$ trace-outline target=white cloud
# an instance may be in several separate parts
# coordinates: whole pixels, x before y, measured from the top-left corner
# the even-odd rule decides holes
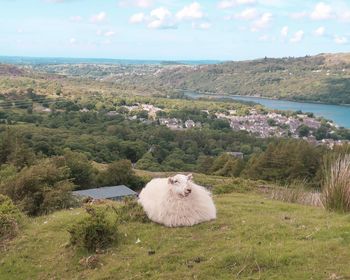
[[[350,20],[350,10],[347,10],[343,11],[339,13],[339,17],[342,21],[349,22]]]
[[[124,1],[119,1],[119,6],[123,7],[132,6],[142,8],[146,8],[151,7],[154,3],[154,1],[152,0],[122,0]]]
[[[141,12],[133,15],[129,18],[129,22],[133,24],[144,23],[146,24],[148,28],[155,29],[171,29],[176,28],[176,23],[172,14],[168,9],[163,7],[158,7],[160,8],[153,9],[148,15]]]
[[[218,7],[221,9],[226,9],[231,8],[238,5],[253,4],[257,3],[256,2],[256,0],[224,0],[219,2]]]
[[[248,8],[236,14],[235,13],[234,17],[240,19],[248,20],[252,20],[256,18],[257,18],[258,14],[256,9],[254,8]]]
[[[145,21],[146,21],[147,18],[144,13],[140,12],[142,13],[139,13],[135,14],[130,17],[129,22],[132,23],[136,24],[137,23],[141,23]]]
[[[109,39],[105,39],[107,40],[104,40],[100,43],[103,45],[109,45],[113,42]]]
[[[252,4],[256,3],[256,0],[236,0],[237,5]]]
[[[203,18],[204,15],[201,9],[201,5],[197,2],[193,2],[192,4],[186,6],[182,9],[176,14],[176,18],[180,20],[188,20],[199,19]]]
[[[90,21],[93,23],[99,23],[105,21],[107,17],[107,14],[105,12],[101,12],[95,15],[91,16]]]
[[[107,37],[110,37],[115,35],[115,31],[109,30],[111,31],[106,31],[103,35]]]
[[[288,35],[289,30],[288,26],[284,26],[281,30],[280,34],[281,34],[282,37],[287,37]]]
[[[328,19],[332,17],[332,10],[331,6],[324,3],[324,2],[321,2],[317,3],[314,9],[311,13],[310,16],[311,19],[316,20],[323,20]]]
[[[325,28],[322,26],[319,27],[314,31],[315,35],[319,36],[323,36],[325,33]]]
[[[166,8],[165,7],[161,7],[154,9],[148,14],[142,12],[134,14],[129,18],[129,22],[134,24],[139,23],[145,23],[148,28],[155,29],[170,29],[177,28],[177,24],[188,20],[192,21],[192,27],[196,29],[209,29],[211,26],[211,24],[205,20],[205,16],[202,10],[201,6],[198,2],[194,2],[180,9],[175,15]]]
[[[285,0],[258,0],[259,3],[266,6],[277,6],[284,7],[286,3]]]
[[[298,43],[299,42],[303,39],[304,35],[304,31],[302,30],[298,30],[300,31],[295,32],[290,40],[290,42],[294,43]]]
[[[70,38],[69,42],[72,46],[73,45],[77,42],[76,38]]]
[[[192,23],[192,27],[196,29],[199,29],[206,30],[210,28],[211,28],[212,24],[208,22],[198,23],[194,23],[196,22]]]
[[[341,36],[335,35],[334,38],[334,42],[337,44],[345,44],[349,41],[348,40],[345,36]]]
[[[176,27],[173,21],[171,12],[167,9],[163,7],[161,7],[151,11],[150,15],[150,19],[148,24],[147,26],[152,29],[163,29],[174,28]]]
[[[46,0],[46,2],[51,3],[62,3],[66,1],[64,0]]]
[[[82,21],[82,17],[80,16],[71,16],[70,19],[70,21],[74,22],[78,22]]]
[[[163,20],[171,16],[171,12],[167,9],[162,7],[155,9],[151,11],[150,16],[156,18],[160,20]]]
[[[303,11],[302,12],[292,13],[289,15],[292,19],[297,19],[295,20],[300,19],[307,17],[308,17],[309,14],[307,12]]]
[[[260,42],[261,41],[265,42],[269,41],[270,37],[267,35],[265,34],[263,35],[258,38]]]
[[[251,27],[251,31],[255,32],[265,28],[268,26],[272,19],[272,14],[268,12],[266,12],[262,14],[258,19],[254,21]]]

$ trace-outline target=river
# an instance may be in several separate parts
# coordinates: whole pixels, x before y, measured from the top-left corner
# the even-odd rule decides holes
[[[312,112],[315,116],[324,117],[325,119],[332,120],[337,124],[346,128],[350,128],[350,106],[333,105],[312,103],[306,103],[290,101],[270,99],[255,97],[220,95],[215,95],[215,97],[222,98],[230,98],[236,100],[249,101],[253,102],[258,103],[266,107],[271,109],[291,111],[297,111],[299,110],[303,112]],[[186,92],[185,95],[189,97],[194,98],[204,97],[205,95],[192,92]]]

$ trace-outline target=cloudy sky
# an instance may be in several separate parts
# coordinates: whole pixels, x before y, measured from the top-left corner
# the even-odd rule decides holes
[[[298,56],[311,55],[323,52],[350,52],[350,1],[346,0],[323,1],[285,0],[199,0],[195,1],[181,0],[32,0],[0,0],[0,55],[33,56],[119,58],[132,59],[203,59],[238,60],[265,57]]]

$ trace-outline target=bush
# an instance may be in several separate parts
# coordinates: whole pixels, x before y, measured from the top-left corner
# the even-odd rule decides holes
[[[19,210],[13,203],[9,197],[0,194],[0,241],[10,238],[14,237],[17,233],[18,231],[19,225],[23,217],[22,213]]]
[[[350,212],[350,154],[346,155],[340,156],[332,163],[325,166],[322,201],[325,208],[332,211],[345,212]]]
[[[78,199],[72,195],[71,191],[73,187],[72,183],[67,180],[65,181],[61,181],[54,184],[52,188],[48,188],[45,192],[44,190],[42,205],[41,203],[41,214],[46,214],[62,209],[67,209],[73,207],[77,207],[81,205]]]
[[[15,177],[7,180],[0,185],[1,192],[9,196],[20,209],[20,210],[29,215],[33,216],[47,213],[58,209],[67,208],[75,206],[74,201],[71,196],[71,190],[75,187],[69,180],[69,168],[65,164],[64,158],[58,157],[49,159],[45,159],[32,166],[23,168]]]
[[[228,180],[225,182],[221,184],[219,184],[213,188],[213,193],[216,194],[224,194],[236,192],[241,193],[247,192],[253,190],[256,186],[257,188],[257,183],[253,181],[245,179],[237,178],[233,178],[235,179]]]
[[[131,162],[128,160],[120,160],[109,164],[106,170],[99,173],[98,180],[100,186],[112,186],[124,184],[134,190],[138,190],[144,186],[142,179],[135,175]]]
[[[85,211],[90,215],[72,227],[68,230],[70,234],[70,243],[75,246],[86,249],[89,251],[94,251],[107,248],[112,244],[117,241],[118,233],[117,224],[115,218],[114,220],[110,217],[108,215],[107,209],[104,207],[94,207],[88,206]]]
[[[150,222],[150,221],[147,216],[141,205],[133,198],[125,198],[122,202],[122,206],[116,209],[115,210],[118,216],[118,220],[121,222],[138,222],[145,223]]]

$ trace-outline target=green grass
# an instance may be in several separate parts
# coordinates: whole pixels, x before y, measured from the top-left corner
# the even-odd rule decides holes
[[[236,194],[232,193],[214,197],[218,210],[218,220],[187,228],[167,228],[153,223],[145,224],[135,222],[120,225],[119,230],[122,235],[121,241],[117,247],[113,247],[104,254],[100,255],[102,266],[96,269],[89,269],[79,265],[79,260],[88,254],[68,246],[69,236],[67,228],[85,215],[82,209],[57,212],[51,215],[32,219],[25,227],[20,235],[8,244],[6,250],[0,254],[0,279],[167,279],[328,279],[332,276],[340,276],[347,280],[350,275],[350,216],[327,212],[322,209],[269,200],[261,196],[253,194]],[[155,254],[149,255],[148,250],[154,250]],[[141,242],[136,244],[138,238]]]

